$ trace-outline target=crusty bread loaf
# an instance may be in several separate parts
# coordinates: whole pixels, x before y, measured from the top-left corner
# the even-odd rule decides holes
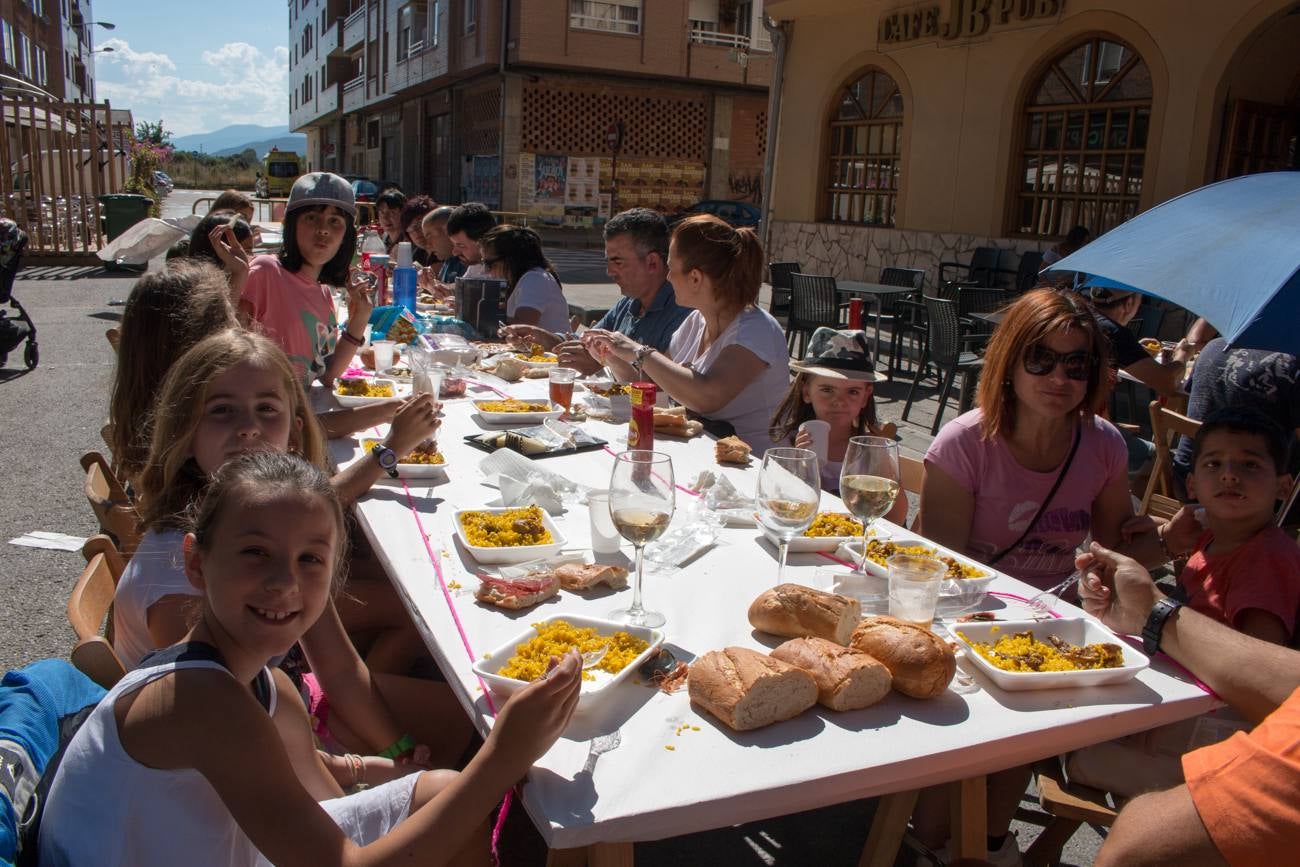
[[[786,583],[764,592],[751,605],[748,612],[749,623],[757,629],[784,637],[821,637],[842,645],[848,645],[861,613],[859,602],[854,599],[794,584]]]
[[[836,644],[820,637],[790,639],[771,652],[772,657],[809,672],[817,683],[819,703],[833,710],[844,711],[867,707],[884,698],[890,691],[892,678],[887,667],[869,655]]]
[[[945,691],[956,670],[955,654],[948,644],[928,629],[886,615],[865,618],[853,632],[851,643],[853,649],[866,653],[883,663],[893,675],[893,688],[906,695],[922,699],[934,698]]]
[[[733,730],[742,731],[755,729],[796,716],[816,703],[818,695],[817,683],[808,672],[753,650],[734,646],[704,654],[689,667],[688,692],[691,701],[712,714]]]

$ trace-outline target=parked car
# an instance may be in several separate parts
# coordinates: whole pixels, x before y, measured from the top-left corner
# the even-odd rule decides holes
[[[673,225],[689,217],[699,214],[711,214],[723,220],[733,227],[757,227],[761,221],[761,210],[756,206],[746,202],[723,200],[703,200],[692,205],[670,219],[668,224]]]
[[[356,202],[373,202],[380,193],[390,188],[400,188],[397,183],[385,180],[376,181],[365,177],[351,177],[350,180]]]
[[[153,187],[159,196],[165,196],[170,194],[174,189],[174,182],[167,173],[156,169],[153,173]]]

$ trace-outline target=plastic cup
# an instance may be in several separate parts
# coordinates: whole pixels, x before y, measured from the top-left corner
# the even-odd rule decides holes
[[[889,615],[894,617],[929,629],[933,622],[943,578],[948,566],[934,558],[900,554],[889,558],[887,562],[889,581]]]
[[[807,431],[813,439],[810,448],[817,453],[819,461],[824,465],[828,460],[828,447],[830,427],[830,423],[815,419],[802,423],[797,430],[801,432]]]
[[[608,492],[591,492],[588,496],[591,532],[591,543],[593,552],[599,554],[611,554],[620,552],[622,538],[614,523],[610,512]]]
[[[394,341],[386,340],[377,340],[372,342],[372,346],[375,358],[375,367],[376,373],[381,373],[394,366],[394,362],[396,350],[396,345]]]
[[[572,369],[556,367],[551,369],[548,373],[549,385],[549,396],[552,403],[564,406],[566,416],[571,407],[575,380],[578,371]]]

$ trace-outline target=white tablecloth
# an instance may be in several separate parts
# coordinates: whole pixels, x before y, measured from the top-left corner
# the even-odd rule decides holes
[[[988,773],[1205,712],[1216,703],[1187,677],[1162,660],[1128,685],[1008,694],[976,674],[977,691],[920,702],[893,693],[874,708],[838,714],[818,706],[793,720],[750,733],[734,733],[689,703],[685,689],[671,695],[629,681],[579,713],[564,736],[532,769],[522,800],[546,841],[554,848],[663,838]],[[450,462],[448,481],[413,480],[407,493],[399,483],[383,482],[358,503],[358,516],[463,705],[483,733],[492,725],[488,701],[470,666],[483,653],[508,641],[533,621],[565,614],[600,616],[630,601],[631,589],[590,600],[568,592],[526,612],[509,612],[480,605],[473,599],[477,566],[454,542],[451,516],[455,509],[481,506],[497,497],[476,468],[485,453],[466,446],[461,437],[482,430],[467,400],[447,401],[440,446]],[[745,613],[752,599],[776,581],[775,549],[759,541],[757,529],[722,530],[718,544],[680,569],[647,575],[644,604],[667,614],[667,643],[693,656],[732,644],[766,650],[780,641],[751,629]],[[606,487],[614,457],[603,451],[538,460],[537,465],[593,487]],[[672,455],[679,484],[690,484],[700,469],[718,470],[709,438],[687,442],[659,438],[655,447]],[[556,520],[573,547],[588,544],[589,522],[586,507],[578,505]],[[836,565],[818,555],[791,555],[786,579],[812,585],[817,568]],[[620,728],[621,745],[599,757],[591,774],[582,774],[592,738]],[[585,426],[621,451],[626,428],[592,421]],[[721,469],[743,492],[754,490],[756,466]],[[547,381],[524,381],[510,389],[519,397],[543,397]],[[1035,591],[1003,575],[993,589],[1028,596]],[[341,463],[355,454],[353,442],[336,441],[332,456]],[[446,582],[463,585],[444,594],[431,554]],[[1015,606],[991,598],[985,607]],[[429,540],[422,540],[412,505]],[[691,497],[679,493],[679,511]]]

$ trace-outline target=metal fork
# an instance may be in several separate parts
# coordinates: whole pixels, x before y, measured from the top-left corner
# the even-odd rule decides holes
[[[1030,598],[1026,603],[1037,619],[1053,616],[1053,609],[1044,601],[1044,597],[1051,596],[1059,598],[1059,594],[1073,584],[1081,579],[1083,575],[1083,570],[1076,570],[1066,579],[1053,587],[1043,591]]]
[[[594,738],[590,743],[588,756],[582,772],[590,775],[593,771],[597,761],[600,756],[617,748],[621,743],[621,730],[617,729],[610,733]]]

